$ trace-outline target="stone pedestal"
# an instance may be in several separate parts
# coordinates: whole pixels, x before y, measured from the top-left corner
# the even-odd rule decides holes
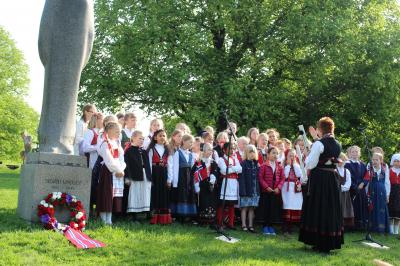
[[[17,212],[20,217],[26,220],[33,221],[38,221],[37,212],[37,206],[50,192],[65,192],[75,196],[82,202],[87,213],[89,212],[89,206],[91,182],[91,171],[87,166],[86,158],[81,156],[47,153],[41,151],[36,153],[29,153],[26,159],[25,163],[22,167],[20,177],[20,186],[18,200],[18,207]],[[56,207],[56,217],[61,222],[66,222],[70,219],[67,212],[60,213],[59,207]]]

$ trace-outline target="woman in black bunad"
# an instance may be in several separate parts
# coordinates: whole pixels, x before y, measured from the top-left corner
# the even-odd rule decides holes
[[[323,117],[318,121],[317,130],[310,128],[310,132],[315,140],[319,136],[323,136],[312,144],[311,150],[306,160],[306,169],[310,171],[309,179],[307,185],[309,189],[305,197],[303,202],[300,233],[299,234],[299,241],[311,246],[318,251],[328,253],[334,249],[340,249],[344,242],[343,231],[343,218],[341,204],[340,200],[341,190],[340,182],[336,170],[336,164],[341,151],[341,146],[338,141],[334,138],[334,123],[332,119],[328,117]]]

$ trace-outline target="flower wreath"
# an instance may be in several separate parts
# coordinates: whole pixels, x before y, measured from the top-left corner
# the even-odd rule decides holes
[[[46,198],[39,203],[38,208],[38,214],[39,218],[43,225],[46,229],[64,232],[70,227],[77,230],[84,231],[86,223],[86,211],[84,210],[82,202],[78,200],[75,196],[71,196],[70,194],[58,192],[54,192],[49,194],[48,194]],[[57,221],[54,215],[54,206],[66,206],[70,211],[71,220],[68,225],[62,224]]]

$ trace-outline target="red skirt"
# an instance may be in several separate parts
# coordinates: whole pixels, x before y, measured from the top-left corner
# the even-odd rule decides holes
[[[283,220],[286,222],[296,223],[300,222],[301,218],[301,210],[283,210]]]

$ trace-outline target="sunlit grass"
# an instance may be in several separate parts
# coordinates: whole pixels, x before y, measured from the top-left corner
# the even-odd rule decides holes
[[[346,234],[345,246],[339,251],[335,251],[332,255],[324,256],[305,248],[303,244],[297,241],[297,235],[286,237],[280,235],[273,237],[266,237],[260,234],[245,233],[238,231],[230,232],[231,235],[240,239],[239,243],[229,244],[214,239],[216,234],[206,227],[198,227],[187,225],[174,224],[170,226],[152,226],[148,224],[139,224],[126,221],[115,223],[113,227],[105,226],[93,221],[89,222],[86,233],[95,239],[105,242],[107,247],[98,249],[84,250],[79,250],[74,247],[60,234],[42,229],[37,223],[32,225],[18,218],[16,214],[19,180],[19,171],[12,171],[1,167],[0,172],[0,265],[115,265],[119,264],[174,265],[307,265],[372,265],[372,260],[378,258],[396,265],[400,265],[400,255],[399,240],[392,236],[374,236],[380,241],[391,247],[390,251],[373,249],[351,241],[364,237],[361,233]]]

